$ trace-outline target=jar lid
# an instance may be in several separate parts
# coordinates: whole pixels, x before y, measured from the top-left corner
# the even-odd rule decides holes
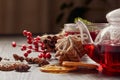
[[[107,13],[106,17],[108,22],[120,22],[120,8],[116,9],[108,13]]]
[[[65,31],[72,32],[79,32],[79,27],[78,29],[77,24],[73,23],[66,23],[68,24],[64,24],[64,27]]]

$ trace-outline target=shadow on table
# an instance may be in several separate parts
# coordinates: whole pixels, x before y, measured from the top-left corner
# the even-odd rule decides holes
[[[101,73],[98,71],[94,69],[85,69],[81,68],[71,73],[75,74],[79,75],[77,74],[84,75],[88,75],[86,74],[91,75],[93,76],[91,77],[93,77],[104,79],[108,79],[106,80],[111,79],[111,80],[115,79],[119,80],[120,78],[120,74],[111,75],[103,73]]]
[[[80,74],[98,74],[99,72],[95,69],[89,69],[83,68],[79,68],[79,69],[73,72],[73,73]]]

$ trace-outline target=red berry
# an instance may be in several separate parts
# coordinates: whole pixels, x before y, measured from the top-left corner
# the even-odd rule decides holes
[[[27,36],[28,36],[32,37],[32,33],[31,32],[27,32]]]
[[[37,48],[33,49],[37,52],[40,50]]]
[[[37,43],[39,42],[35,41],[33,43],[35,46],[39,44]]]
[[[27,40],[28,45],[29,44],[32,44],[32,40]]]
[[[41,47],[41,50],[45,50],[45,47]]]
[[[16,47],[16,42],[13,41],[12,44],[13,47]]]
[[[43,56],[43,54],[41,53],[37,56],[40,58],[44,57]]]
[[[28,53],[24,53],[24,56],[27,57],[28,57]]]
[[[39,48],[39,45],[34,45],[35,48]]]
[[[26,36],[27,36],[27,30],[23,30],[23,35]]]
[[[37,40],[41,40],[41,37],[39,36],[36,37]]]
[[[32,40],[32,37],[31,36],[27,36],[28,41],[29,40]]]
[[[67,36],[70,34],[66,33],[63,35]]]
[[[23,51],[27,49],[25,48],[27,48],[25,44],[23,44],[21,50]]]
[[[51,54],[48,52],[45,54],[46,58],[50,59],[51,58]]]
[[[41,51],[45,54],[48,52],[45,50]]]
[[[21,47],[21,51],[24,51],[26,49],[22,48]]]
[[[29,55],[32,51],[31,50],[27,50],[27,52]]]
[[[44,44],[43,42],[40,42],[41,46],[40,44],[41,47],[45,45]]]
[[[43,58],[45,59],[46,58],[46,54],[44,53],[42,53]]]
[[[27,47],[30,49],[32,49],[32,46],[30,45]]]
[[[44,50],[45,50],[45,46],[44,43],[41,43],[41,49]]]

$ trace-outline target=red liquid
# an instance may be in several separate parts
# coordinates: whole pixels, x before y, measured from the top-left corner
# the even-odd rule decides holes
[[[104,44],[100,44],[96,45],[92,44],[86,44],[85,46],[84,44],[86,51],[87,49],[88,53],[89,57],[90,57],[95,61],[101,65],[104,71],[106,71],[110,73],[119,73],[120,76],[120,45],[116,45]]]
[[[94,41],[97,35],[95,32],[90,32],[90,34],[93,40]]]
[[[80,34],[80,32],[71,32],[65,31],[65,36],[71,35]]]
[[[93,40],[94,41],[99,32],[98,30],[94,31],[91,31],[90,34]]]

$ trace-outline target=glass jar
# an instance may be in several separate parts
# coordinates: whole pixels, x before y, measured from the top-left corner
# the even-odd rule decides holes
[[[64,26],[65,36],[72,35],[80,34],[80,33],[79,29],[75,23],[68,23],[64,24]]]
[[[90,24],[85,26],[87,26],[91,36],[93,40],[94,41],[99,32],[107,26],[110,24],[107,23],[94,23]]]

